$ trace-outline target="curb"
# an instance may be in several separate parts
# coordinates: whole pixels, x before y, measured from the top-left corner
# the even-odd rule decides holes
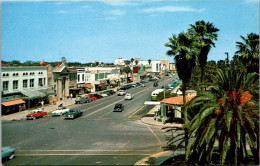
[[[169,151],[164,151],[157,153],[154,154],[148,157],[142,159],[135,163],[134,165],[160,165],[167,160],[172,157],[173,157],[173,151],[167,150]]]

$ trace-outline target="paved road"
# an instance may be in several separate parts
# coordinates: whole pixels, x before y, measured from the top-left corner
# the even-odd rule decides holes
[[[125,101],[123,97],[114,95],[90,103],[72,106],[69,108],[79,108],[84,112],[82,117],[72,120],[64,120],[60,117],[47,117],[35,120],[8,121],[2,123],[2,146],[10,146],[17,149],[17,157],[12,160],[4,161],[4,165],[105,165],[131,165],[143,158],[151,155],[162,150],[160,148],[165,142],[162,130],[158,127],[145,125],[137,119],[128,119],[134,115],[143,105],[144,101],[149,100],[151,92],[159,87],[153,87],[151,83],[147,83],[145,88],[141,87],[132,88],[128,91],[134,95],[134,99],[130,101]],[[125,110],[122,112],[112,112],[114,105],[118,102],[125,104]],[[169,83],[172,79],[168,77],[165,81],[165,85]],[[159,88],[164,84],[161,78]]]

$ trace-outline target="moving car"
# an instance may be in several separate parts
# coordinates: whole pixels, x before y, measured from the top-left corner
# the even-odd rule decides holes
[[[116,95],[121,96],[122,96],[126,94],[125,90],[119,90],[118,94]]]
[[[122,103],[119,103],[115,104],[115,106],[113,112],[122,112],[124,109],[124,105]]]
[[[91,102],[91,100],[89,96],[80,96],[79,98],[75,100],[75,104],[79,104]]]
[[[81,110],[77,109],[71,109],[65,114],[64,115],[64,119],[73,119],[79,117],[83,115],[83,112]]]
[[[7,147],[2,147],[1,154],[2,152],[2,159],[8,158],[10,160],[14,158],[15,156],[15,148],[10,148],[9,146]]]
[[[132,88],[132,86],[128,84],[129,85],[125,85],[126,88],[128,89]]]
[[[54,116],[61,116],[68,112],[70,110],[68,108],[64,106],[59,106],[61,107],[57,107],[59,108],[57,109],[51,113],[53,117]]]
[[[122,88],[121,86],[119,90],[126,90],[128,89],[124,86],[122,86]]]
[[[42,110],[34,110],[29,113],[31,114],[27,114],[26,117],[27,120],[31,119],[34,120],[37,118],[44,117],[47,115],[47,112],[43,112]]]
[[[132,94],[131,93],[127,93],[124,98],[126,99],[124,100],[132,100],[134,98]]]

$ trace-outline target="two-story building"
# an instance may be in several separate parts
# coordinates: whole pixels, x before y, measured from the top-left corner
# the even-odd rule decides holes
[[[38,105],[42,100],[45,100],[46,94],[48,90],[47,75],[47,66],[28,66],[14,67],[12,66],[8,67],[2,66],[1,80],[2,84],[2,113],[8,113],[20,111],[26,108]]]

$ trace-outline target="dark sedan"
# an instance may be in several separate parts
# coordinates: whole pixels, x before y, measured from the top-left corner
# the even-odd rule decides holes
[[[73,119],[79,117],[83,115],[83,112],[81,110],[77,109],[71,109],[64,115],[64,119]]]
[[[113,112],[122,112],[124,109],[124,105],[121,103],[117,103],[114,108]]]
[[[115,91],[114,90],[107,90],[107,93],[108,91],[111,95],[115,94]]]

